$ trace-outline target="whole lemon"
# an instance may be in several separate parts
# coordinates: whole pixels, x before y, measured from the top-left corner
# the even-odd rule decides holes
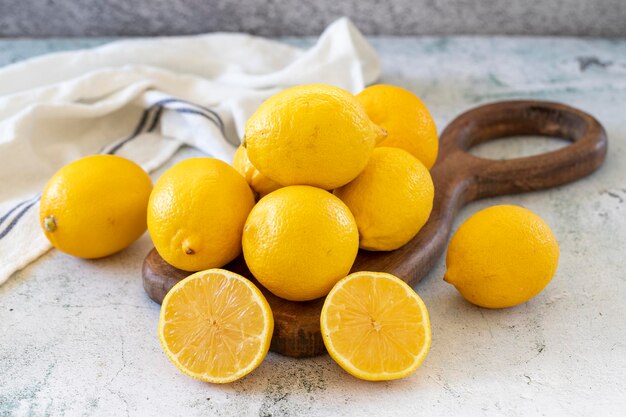
[[[280,184],[289,185],[310,185],[326,189],[333,189],[354,179],[365,166],[377,141],[384,137],[384,131],[369,119],[363,107],[355,97],[343,89],[323,84],[311,84],[289,88],[271,97],[262,104],[247,122],[245,128],[245,142],[250,160],[261,173]]]
[[[234,156],[233,166],[246,180],[255,193],[257,193],[259,197],[263,197],[273,191],[282,187],[282,185],[277,183],[260,173],[249,160],[246,148],[242,146],[239,146]]]
[[[312,300],[326,295],[337,281],[346,276],[350,270],[358,252],[358,232],[353,216],[345,205],[329,192],[309,186],[288,186],[273,192],[260,200],[251,212],[245,225],[242,242],[245,260],[250,270],[260,283],[277,296],[294,301]]]
[[[446,261],[447,269],[444,280],[455,286],[465,299],[479,306],[489,308],[504,308],[524,303],[542,291],[551,280],[556,271],[559,257],[559,248],[558,243],[550,228],[543,220],[528,209],[510,205],[497,205],[480,211],[464,222],[454,235],[448,248]]]
[[[344,186],[334,190],[334,194],[344,202],[354,215],[360,235],[360,247],[367,250],[389,251],[401,247],[413,238],[427,221],[432,210],[434,195],[434,186],[429,172],[423,164],[407,152],[398,148],[381,147],[375,149],[367,166],[356,179]]]
[[[196,271],[223,266],[240,254],[243,227],[247,217],[254,204],[254,196],[244,178],[231,166],[217,159],[203,157],[183,160],[166,171],[158,180],[150,197],[148,208],[148,229],[156,249],[163,259],[177,268],[189,271]]]
[[[417,158],[429,169],[433,166],[437,158],[438,150],[438,139],[436,125],[429,111],[423,102],[413,93],[400,87],[385,85],[375,85],[366,88],[355,97],[363,104],[370,119],[387,131],[387,137],[377,145],[381,146],[402,148]]]
[[[152,186],[151,179],[142,168],[130,160],[115,155],[94,155],[77,160],[60,169],[48,182],[42,194],[40,204],[40,223],[47,238],[53,246],[63,252],[82,258],[97,258],[106,256],[124,249],[140,237],[146,231],[146,209]]]

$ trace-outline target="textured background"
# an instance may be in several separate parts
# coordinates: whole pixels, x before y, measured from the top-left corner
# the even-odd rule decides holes
[[[624,417],[626,402],[626,277],[624,254],[626,243],[626,120],[624,108],[626,93],[626,40],[407,37],[370,39],[381,58],[383,81],[410,89],[427,103],[440,130],[463,110],[488,101],[514,99],[540,99],[565,102],[595,115],[607,129],[610,145],[606,163],[597,173],[576,183],[549,190],[479,201],[462,210],[452,230],[478,210],[494,204],[517,204],[533,210],[551,226],[560,243],[561,257],[556,277],[542,293],[521,307],[498,310],[481,309],[464,301],[452,286],[443,281],[445,258],[415,288],[429,308],[434,344],[418,372],[401,380],[369,384],[346,375],[327,355],[301,361],[271,353],[259,368],[244,379],[220,387],[183,376],[166,358],[155,335],[160,308],[145,295],[140,277],[142,259],[152,246],[148,234],[117,255],[97,260],[80,260],[53,250],[0,286],[0,417],[89,416],[285,416],[496,417],[566,416],[571,417]],[[104,40],[0,40],[0,65],[53,51],[90,47]],[[548,151],[564,144],[559,141],[520,137],[484,144],[471,151],[479,156],[499,159]],[[200,154],[187,148],[168,163]],[[297,45],[311,45],[299,39]]]
[[[573,36],[626,36],[626,0],[344,0],[321,0],[306,2],[295,0],[251,0],[245,1],[209,0],[0,0],[0,37],[12,37],[140,35],[166,35],[200,33],[214,31],[240,31],[269,36],[302,35],[316,35],[332,21],[341,16],[349,16],[364,33],[372,35],[475,34],[568,35]]]

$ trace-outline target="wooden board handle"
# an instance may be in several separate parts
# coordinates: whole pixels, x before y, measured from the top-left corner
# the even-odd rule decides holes
[[[439,169],[453,173],[459,173],[459,169],[453,169],[459,163],[468,169],[462,175],[468,182],[468,201],[504,194],[510,194],[543,189],[567,183],[583,177],[594,171],[603,162],[607,149],[607,138],[604,130],[598,121],[587,113],[563,104],[549,102],[527,101],[509,101],[484,105],[464,113],[455,119],[442,133],[441,140],[447,160],[441,160]],[[563,148],[555,151],[528,157],[505,160],[493,160],[476,157],[468,153],[469,149],[478,144],[497,139],[526,135],[539,135],[564,139],[573,143]]]

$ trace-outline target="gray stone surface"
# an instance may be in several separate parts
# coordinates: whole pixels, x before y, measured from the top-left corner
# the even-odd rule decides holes
[[[626,41],[498,38],[375,38],[371,41],[381,55],[384,82],[405,86],[421,96],[430,107],[440,129],[459,113],[482,102],[514,98],[534,98],[561,101],[581,108],[596,116],[607,128],[610,146],[607,160],[601,171],[576,183],[551,190],[476,202],[463,210],[454,227],[481,208],[500,203],[523,205],[537,213],[551,226],[561,245],[560,265],[554,280],[539,296],[519,307],[502,310],[484,310],[466,303],[451,286],[441,280],[444,270],[443,258],[416,288],[430,310],[434,340],[428,357],[415,374],[396,382],[368,383],[348,376],[327,356],[297,360],[270,353],[262,365],[245,379],[221,387],[192,380],[176,370],[161,350],[156,333],[159,309],[143,292],[140,277],[141,262],[151,245],[147,235],[120,254],[96,261],[77,260],[53,250],[0,286],[0,416],[144,416],[244,416],[388,415],[393,416],[622,416],[626,405],[626,277],[624,266],[626,239],[626,118],[623,110],[626,93]],[[526,155],[564,145],[557,140],[509,139],[480,146],[475,152],[483,156],[496,158]],[[0,65],[41,52],[91,44],[80,42],[0,41]],[[187,148],[177,155],[177,160],[196,153]]]
[[[107,36],[168,35],[223,31],[241,31],[270,36],[316,35],[331,22],[341,16],[349,16],[361,30],[370,35],[501,34],[601,36],[626,36],[626,2],[622,0],[352,0],[323,0],[311,1],[289,0],[253,0],[243,1],[221,0],[27,0],[0,0],[0,36],[16,37],[69,36]]]

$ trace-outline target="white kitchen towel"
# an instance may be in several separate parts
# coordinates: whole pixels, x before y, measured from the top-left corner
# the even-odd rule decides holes
[[[308,83],[333,84],[355,93],[378,78],[380,70],[376,53],[349,20],[343,18],[330,25],[311,49],[304,50],[277,42],[242,34],[213,34],[196,36],[119,41],[90,50],[57,53],[24,61],[0,69],[0,284],[51,248],[38,224],[38,203],[41,190],[49,178],[62,166],[85,155],[100,153],[117,154],[133,160],[150,172],[162,164],[183,144],[195,147],[214,157],[230,162],[242,135],[244,122],[264,99],[286,87]]]

